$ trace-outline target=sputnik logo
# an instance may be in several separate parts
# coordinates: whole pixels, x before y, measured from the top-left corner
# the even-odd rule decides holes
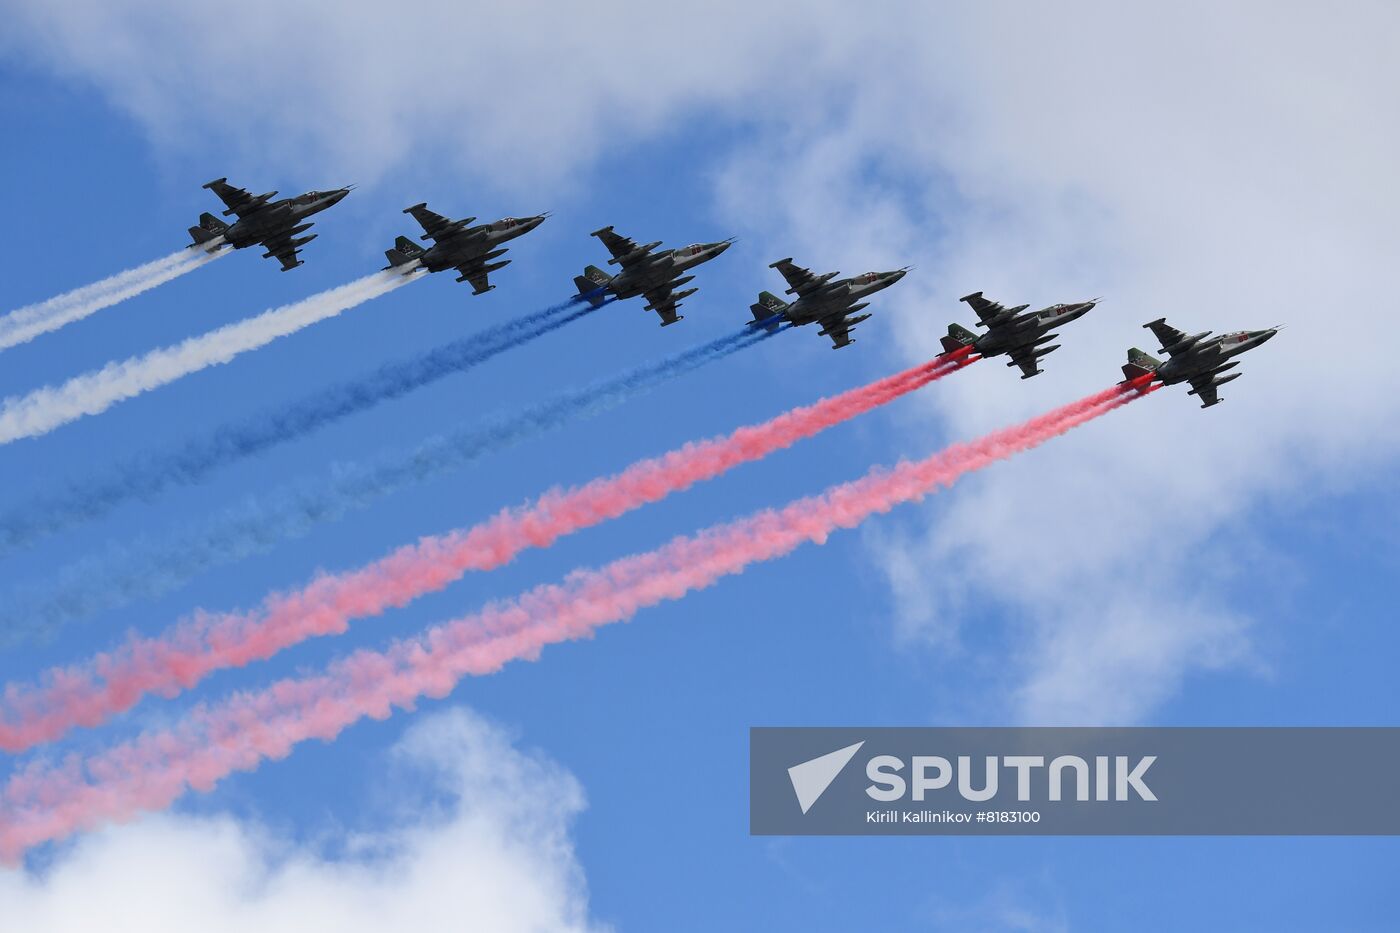
[[[862,741],[790,767],[788,774],[803,814],[807,813],[863,745]]]

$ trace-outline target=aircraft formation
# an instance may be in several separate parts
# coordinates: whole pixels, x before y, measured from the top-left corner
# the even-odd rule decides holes
[[[382,653],[362,649],[314,674],[201,706],[192,723],[67,758],[51,772],[40,759],[0,786],[0,858],[15,859],[36,845],[172,803],[198,770],[201,790],[311,738],[326,740],[352,722],[441,693],[449,685],[674,599],[922,497],[1169,384],[1187,383],[1205,408],[1219,403],[1218,388],[1239,377],[1237,356],[1272,339],[1279,329],[1188,334],[1159,319],[1150,322],[1164,361],[1132,348],[1120,382],[990,433],[795,500],[683,536],[399,640]],[[327,636],[480,572],[758,460],[944,378],[983,358],[1002,357],[1026,379],[1039,374],[1065,328],[1095,309],[1099,299],[1008,307],[977,292],[964,296],[978,329],[950,324],[938,357],[710,438],[692,441],[576,486],[562,487],[476,524],[419,539],[359,568],[319,575],[300,590],[283,590],[250,613],[196,613],[162,631],[133,636],[126,647],[0,690],[0,753],[21,754],[118,718],[144,695],[172,698],[215,671],[245,666],[309,638]],[[789,328],[806,327],[844,349],[879,293],[903,280],[910,267],[845,276],[815,272],[786,257],[771,264],[786,284],[786,297],[762,290],[745,318],[718,336],[479,421],[471,418],[435,436],[250,495],[236,510],[212,510],[147,543],[91,554],[0,607],[0,627],[45,634],[74,619],[164,593],[215,566],[245,558],[404,487],[617,405]],[[56,493],[27,498],[0,512],[0,556],[168,489],[196,484],[218,470],[510,352],[613,301],[641,298],[663,327],[678,323],[699,267],[728,251],[732,238],[675,248],[638,242],[608,226],[594,231],[612,271],[588,264],[567,299],[498,322],[118,464],[113,462]],[[387,267],[300,299],[31,392],[0,403],[0,445],[43,434],[335,316],[418,278],[449,270],[477,296],[493,290],[509,245],[549,219],[547,212],[486,222],[450,218],[419,202],[405,210],[422,230],[416,240],[400,234],[386,251]],[[0,316],[0,350],[63,326],[236,250],[257,245],[285,271],[298,267],[312,217],[344,199],[351,186],[277,199],[275,191],[255,196],[220,179],[205,185],[224,203],[226,222],[206,212],[190,230],[191,247],[13,313],[9,343]],[[247,709],[265,711],[277,730],[248,730]],[[210,735],[238,736],[239,754],[231,757]]]
[[[592,232],[612,254],[606,263],[619,267],[615,274],[590,264],[574,280],[580,298],[597,308],[610,299],[645,298],[644,310],[657,313],[663,328],[683,320],[677,309],[697,288],[680,288],[696,278],[687,272],[723,254],[734,238],[663,250],[660,240],[641,244],[607,226]],[[302,220],[337,204],[354,186],[312,192],[273,201],[276,190],[255,196],[221,178],[205,184],[226,206],[223,215],[236,217],[230,224],[206,212],[189,231],[193,247],[213,252],[259,245],[287,271],[301,265],[299,250],[317,235],[299,236],[313,225]],[[789,302],[765,289],[751,307],[751,325],[772,332],[783,326],[820,325],[816,334],[830,338],[834,350],[854,344],[850,330],[871,317],[868,298],[903,279],[910,267],[841,278],[836,271],[816,275],[788,257],[769,264],[786,280]],[[494,289],[490,274],[510,264],[504,244],[539,227],[550,213],[477,224],[475,216],[453,221],[420,203],[404,210],[420,224],[426,248],[401,235],[386,252],[387,270],[440,272],[451,269],[479,295]],[[1007,367],[1019,367],[1025,380],[1041,373],[1040,361],[1057,348],[1058,329],[1086,315],[1100,299],[1054,304],[1033,312],[1026,303],[1009,308],[977,292],[962,297],[977,316],[981,335],[954,322],[940,342],[947,353],[969,352],[980,357],[1007,356]],[[1188,382],[1204,409],[1219,404],[1218,387],[1240,377],[1235,357],[1270,340],[1282,327],[1230,332],[1212,338],[1209,331],[1188,336],[1160,318],[1143,326],[1152,330],[1168,359],[1162,362],[1137,348],[1129,349],[1124,381],[1144,380],[1169,385]]]

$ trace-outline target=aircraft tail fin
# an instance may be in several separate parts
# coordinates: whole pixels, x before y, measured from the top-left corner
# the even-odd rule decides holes
[[[754,319],[749,326],[760,326],[771,333],[778,329],[779,320],[790,305],[769,291],[761,291],[758,300],[750,309]]]
[[[205,212],[200,215],[199,224],[187,229],[196,245],[203,245],[224,235],[228,229],[229,225],[223,221],[209,213]]]
[[[948,329],[948,334],[940,340],[945,352],[954,352],[974,343],[977,338],[976,334],[956,323],[951,323]]]
[[[612,276],[600,268],[593,265],[587,265],[583,275],[575,276],[574,281],[581,297],[585,299],[595,308],[600,307],[606,299],[601,291],[612,281]]]
[[[1126,380],[1130,381],[1156,372],[1162,362],[1138,348],[1134,347],[1128,351],[1128,363],[1121,367]]]
[[[389,263],[388,268],[395,268],[406,264],[421,257],[425,252],[423,248],[405,236],[400,236],[396,238],[394,247],[384,252]]]

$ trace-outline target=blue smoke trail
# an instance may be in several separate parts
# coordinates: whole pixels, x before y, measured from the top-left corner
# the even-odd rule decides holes
[[[7,554],[40,538],[102,515],[126,501],[151,498],[170,487],[197,483],[218,468],[256,454],[449,376],[469,369],[564,326],[596,309],[586,304],[580,306],[582,296],[433,349],[414,358],[388,364],[363,377],[329,387],[289,407],[264,412],[163,453],[138,457],[90,479],[73,484],[61,493],[31,500],[0,517],[0,555]]]
[[[49,636],[62,624],[173,590],[207,569],[271,549],[282,540],[303,536],[318,524],[333,521],[407,485],[465,466],[482,456],[582,418],[600,414],[677,377],[763,341],[779,331],[747,328],[700,346],[550,399],[482,426],[436,436],[409,452],[385,453],[369,463],[337,464],[330,475],[290,484],[215,515],[201,527],[170,542],[130,541],[68,566],[53,579],[0,601],[0,640],[8,644]]]

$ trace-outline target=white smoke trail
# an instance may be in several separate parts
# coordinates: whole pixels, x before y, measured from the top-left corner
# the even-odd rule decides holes
[[[212,261],[228,251],[211,252],[186,248],[165,257],[122,272],[97,282],[46,300],[17,309],[0,318],[0,351],[28,342],[38,336],[82,319],[98,311],[138,295],[181,276]]]
[[[384,270],[358,280],[164,348],[158,349],[70,379],[59,386],[46,386],[23,396],[13,396],[0,401],[0,444],[45,433],[84,416],[100,413],[114,404],[208,367],[227,363],[237,355],[255,349],[384,294],[417,277]]]

